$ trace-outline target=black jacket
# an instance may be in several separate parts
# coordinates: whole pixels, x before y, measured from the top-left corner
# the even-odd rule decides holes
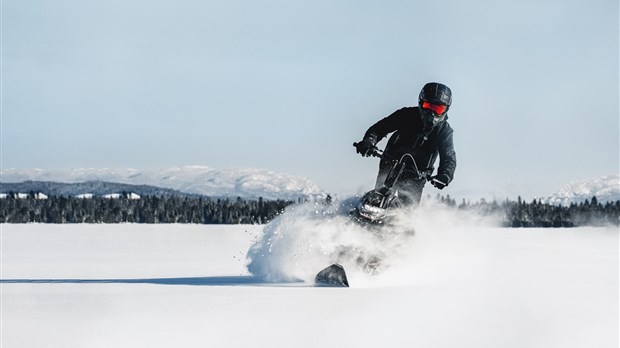
[[[420,170],[432,173],[434,163],[439,155],[440,162],[437,174],[446,174],[449,178],[449,182],[453,179],[456,166],[456,155],[453,143],[453,130],[447,122],[447,114],[444,121],[430,130],[424,128],[418,107],[404,107],[379,121],[369,128],[364,137],[375,144],[382,140],[387,134],[395,132],[389,139],[385,150],[386,154],[393,158],[398,158],[405,153],[412,153],[417,165]]]

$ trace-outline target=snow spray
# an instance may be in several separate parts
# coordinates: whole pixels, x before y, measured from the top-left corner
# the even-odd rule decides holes
[[[433,235],[434,241],[445,239],[442,232],[464,224],[478,224],[478,221],[464,219],[464,215],[430,200],[415,209],[403,209],[389,226],[366,226],[354,220],[349,213],[360,197],[354,197],[343,201],[330,204],[318,203],[306,203],[289,206],[286,211],[264,227],[262,236],[255,241],[247,253],[248,268],[249,272],[267,282],[286,282],[297,281],[312,282],[317,272],[333,263],[339,263],[345,268],[352,286],[379,286],[407,282],[409,269],[414,259],[414,254],[425,247],[418,242],[426,240],[425,235]]]

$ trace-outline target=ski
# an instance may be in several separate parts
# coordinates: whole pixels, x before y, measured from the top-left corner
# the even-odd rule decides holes
[[[319,272],[315,278],[315,285],[322,287],[349,287],[349,285],[346,274],[344,269],[341,265],[337,264],[332,264]]]

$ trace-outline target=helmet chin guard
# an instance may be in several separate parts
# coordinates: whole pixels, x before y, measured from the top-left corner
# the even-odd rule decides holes
[[[436,116],[436,114],[432,111],[424,109],[420,107],[421,116],[423,123],[426,128],[431,128],[435,127],[445,120],[447,112],[443,114],[440,116]]]

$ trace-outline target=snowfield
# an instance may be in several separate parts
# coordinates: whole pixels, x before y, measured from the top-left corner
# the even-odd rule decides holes
[[[619,230],[614,228],[536,229],[508,229],[428,207],[412,214],[388,236],[379,236],[347,221],[329,208],[297,206],[266,226],[168,225],[121,224],[117,225],[0,225],[2,241],[1,278],[2,347],[434,347],[619,347]],[[338,260],[346,266],[351,288],[312,288],[312,277],[343,250],[348,252]],[[372,276],[356,268],[357,255],[381,255],[383,271]]]

